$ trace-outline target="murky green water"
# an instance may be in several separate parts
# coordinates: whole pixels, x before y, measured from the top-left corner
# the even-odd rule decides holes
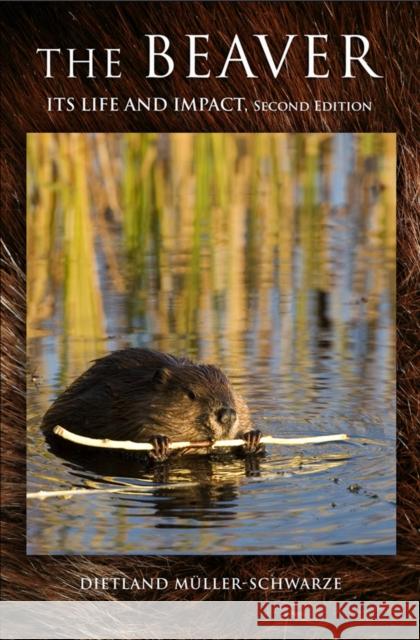
[[[28,492],[91,488],[97,492],[28,500],[28,552],[32,554],[389,554],[395,552],[395,153],[393,136],[374,134],[253,135],[203,134],[100,136],[39,134],[30,137],[28,149]],[[96,357],[123,346],[145,346],[218,364],[248,401],[256,426],[267,434],[286,436],[349,433],[351,442],[289,447],[269,446],[264,457],[245,461],[230,455],[174,461],[152,470],[132,459],[111,465],[101,454],[87,460],[65,459],[49,450],[39,430],[40,419],[54,397]]]

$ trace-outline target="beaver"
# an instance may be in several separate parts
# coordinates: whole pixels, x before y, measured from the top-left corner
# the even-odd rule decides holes
[[[46,436],[52,436],[52,429],[58,425],[82,436],[139,442],[147,441],[154,445],[149,458],[159,462],[168,459],[170,441],[213,441],[219,439],[244,438],[243,453],[261,452],[260,431],[253,428],[248,407],[242,397],[233,390],[226,376],[218,367],[208,364],[197,364],[189,359],[144,348],[129,348],[115,351],[97,360],[58,397],[44,415],[42,427]],[[197,452],[191,448],[183,453]]]

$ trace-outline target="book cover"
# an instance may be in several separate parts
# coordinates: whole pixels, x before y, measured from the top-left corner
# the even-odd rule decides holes
[[[416,483],[418,427],[416,289],[418,274],[418,223],[416,139],[416,3],[386,2],[6,2],[2,3],[2,478],[2,638],[137,638],[418,637],[418,487]]]

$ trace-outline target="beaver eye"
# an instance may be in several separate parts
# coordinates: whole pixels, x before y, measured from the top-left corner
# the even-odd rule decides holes
[[[186,390],[186,392],[188,396],[192,401],[196,400],[196,394],[191,390]]]

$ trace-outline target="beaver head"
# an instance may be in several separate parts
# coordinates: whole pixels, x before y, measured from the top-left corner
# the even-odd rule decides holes
[[[158,368],[152,379],[153,390],[150,394],[149,416],[160,426],[164,417],[165,423],[172,424],[172,431],[180,431],[180,436],[190,430],[196,440],[198,431],[203,438],[218,439],[235,437],[239,430],[239,418],[236,398],[227,378],[220,369],[212,365],[187,363],[180,366]]]

